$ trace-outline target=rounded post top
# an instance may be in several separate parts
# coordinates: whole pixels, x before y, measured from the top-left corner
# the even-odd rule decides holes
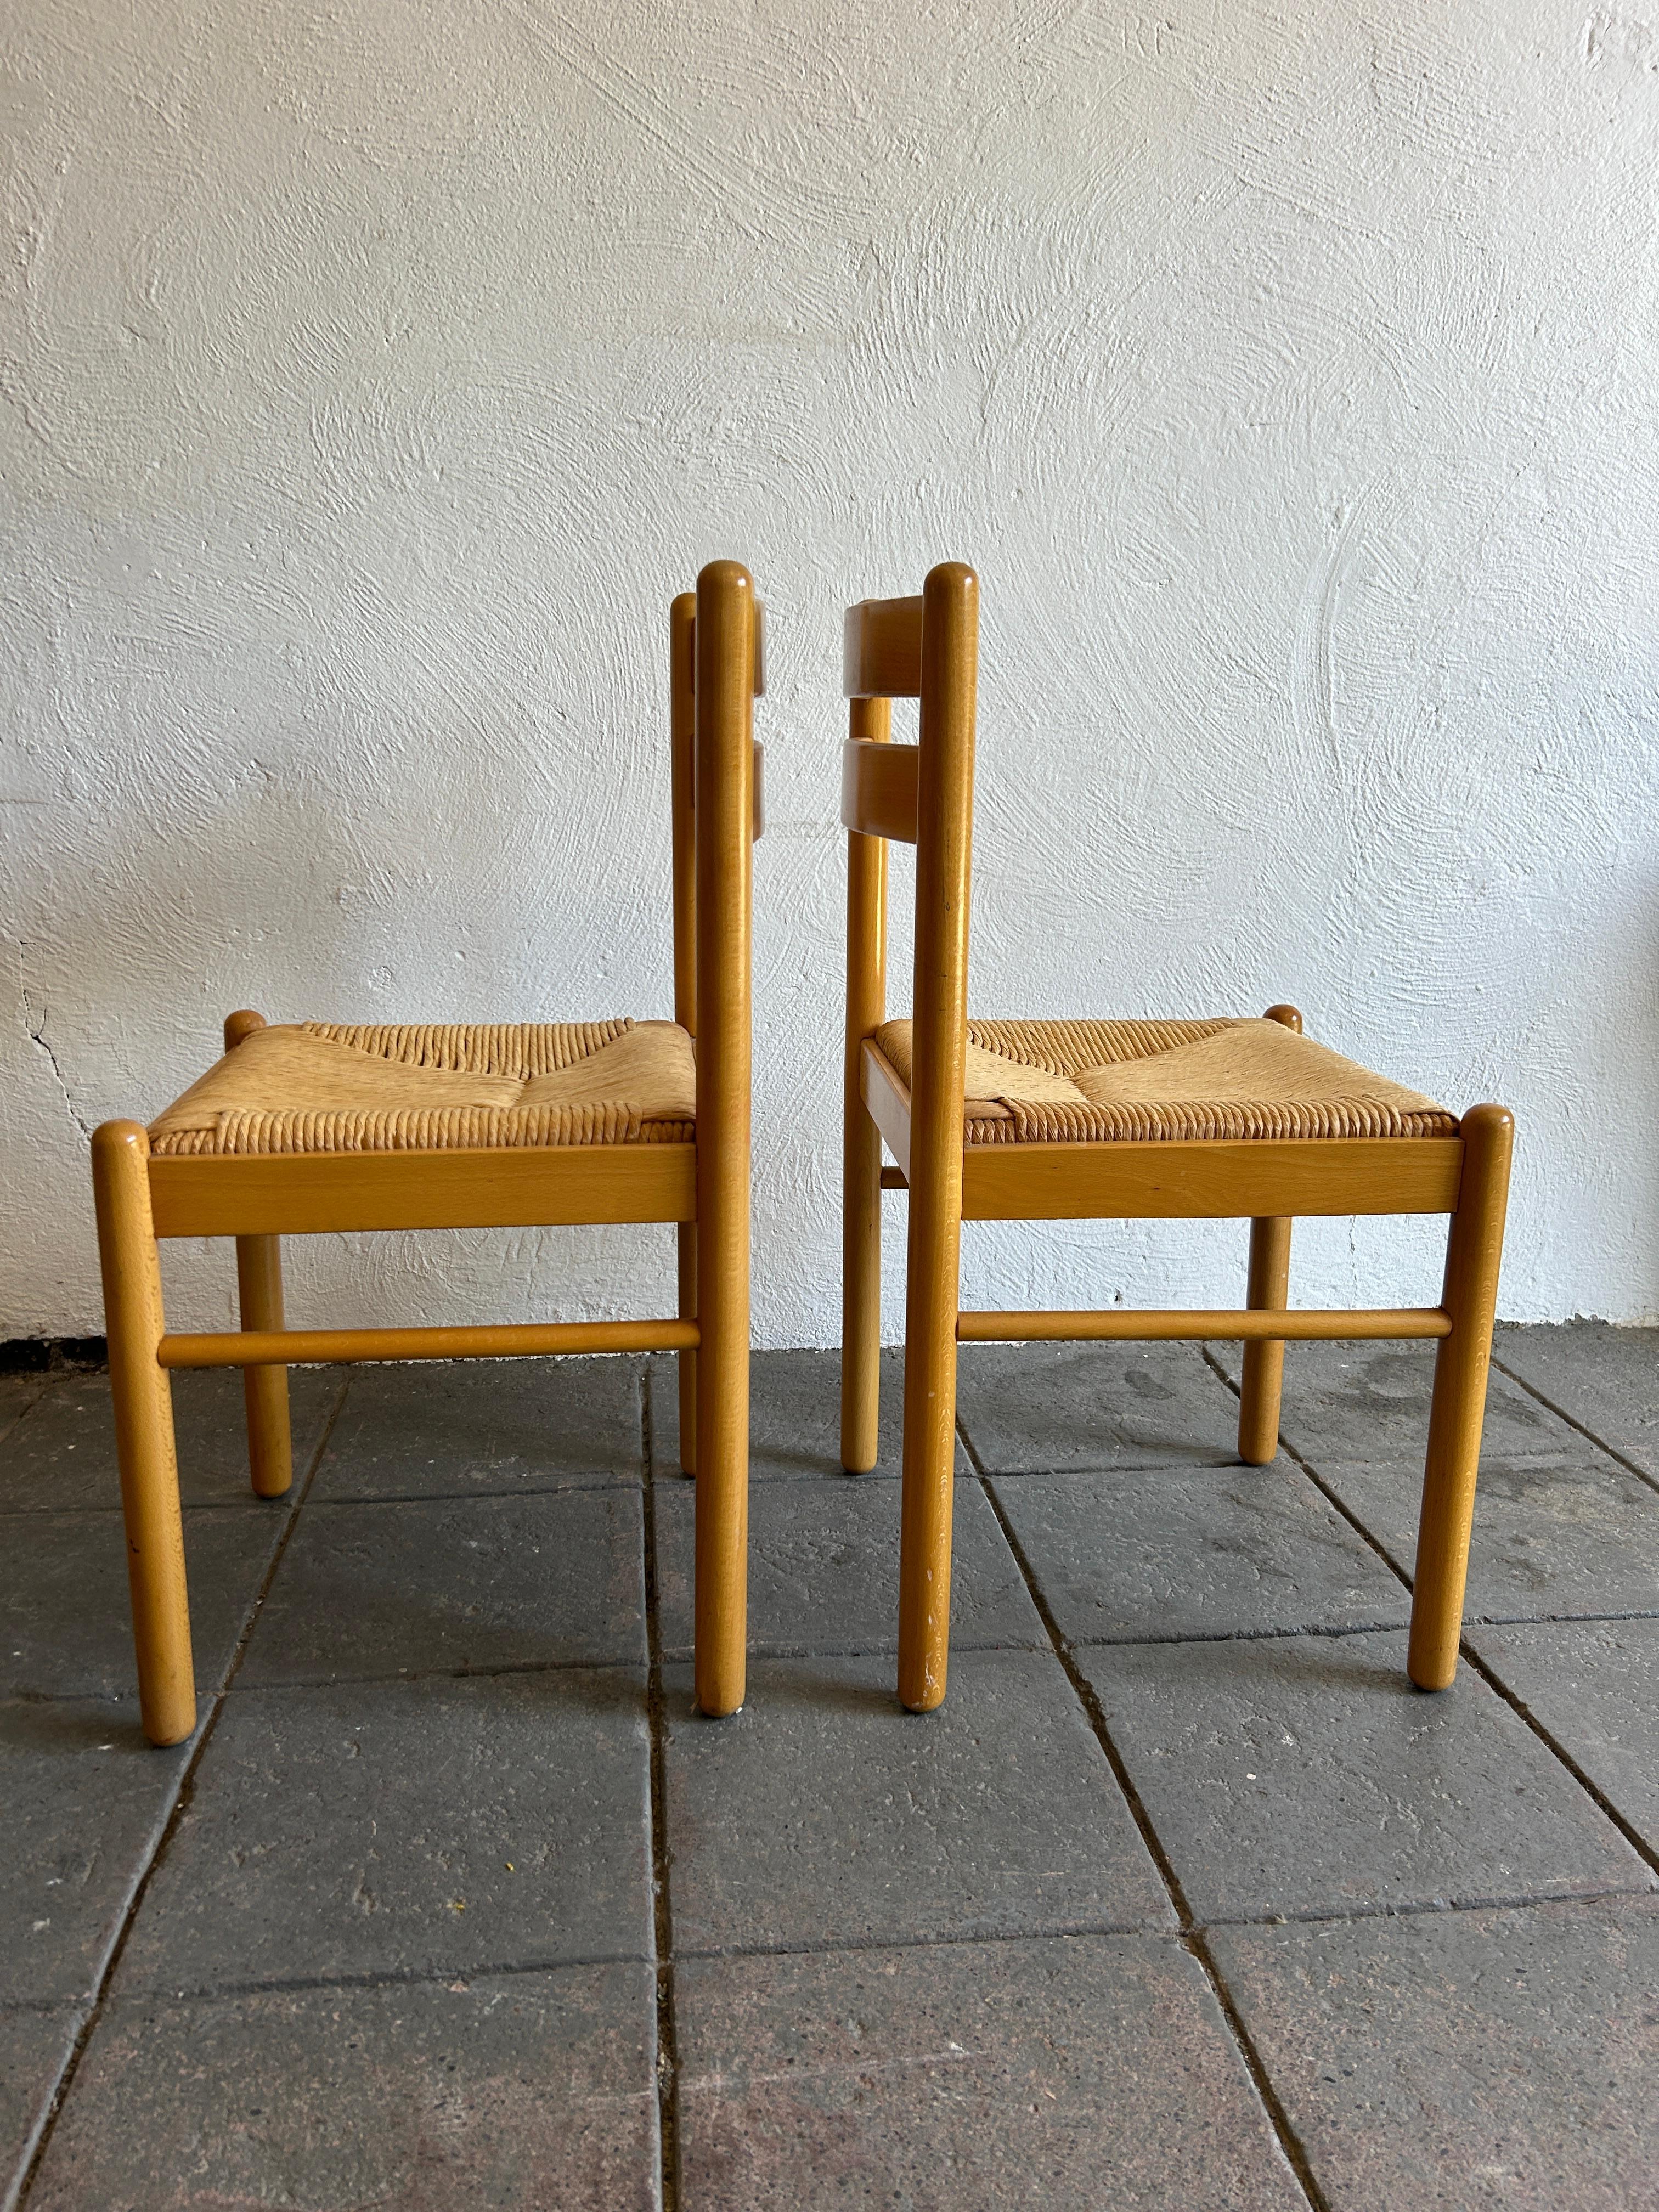
[[[227,1053],[234,1048],[249,1033],[267,1025],[264,1015],[252,1009],[240,1009],[228,1015],[223,1024],[224,1047]]]
[[[744,564],[735,560],[721,559],[707,563],[698,573],[698,592],[705,587],[730,589],[753,593],[752,578]]]
[[[127,1152],[147,1158],[150,1150],[148,1131],[143,1125],[127,1118],[102,1122],[93,1133],[91,1146],[94,1155],[112,1156]]]
[[[1302,1014],[1297,1007],[1288,1003],[1282,1002],[1273,1005],[1266,1010],[1263,1018],[1277,1023],[1299,1034],[1303,1033],[1304,1025]]]
[[[924,591],[926,596],[933,599],[946,593],[964,598],[977,597],[978,580],[975,572],[966,563],[953,561],[939,563],[929,571],[925,581]]]
[[[1513,1114],[1507,1107],[1494,1102],[1483,1102],[1467,1109],[1460,1118],[1460,1130],[1467,1134],[1472,1129],[1488,1137],[1503,1136],[1512,1137],[1515,1125]]]

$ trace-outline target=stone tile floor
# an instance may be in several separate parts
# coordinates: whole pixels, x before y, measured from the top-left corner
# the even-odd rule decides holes
[[[987,1349],[963,1353],[951,1695],[925,1720],[893,1700],[900,1365],[891,1361],[880,1468],[854,1481],[836,1468],[835,1358],[775,1354],[756,1362],[750,1702],[732,1721],[703,1722],[690,1704],[691,1488],[678,1474],[671,1365],[629,1360],[296,1374],[295,1492],[263,1504],[245,1490],[235,1376],[178,1378],[202,1723],[176,1752],[145,1750],[137,1729],[106,1390],[98,1376],[0,1377],[0,2204],[59,2212],[237,2205],[356,2208],[1116,2207],[1659,2206],[1659,1334],[1583,1326],[1503,1332],[1458,1686],[1425,1699],[1401,1671],[1431,1352],[1419,1348],[1293,1347],[1276,1466],[1237,1465],[1230,1363],[1186,1346]]]

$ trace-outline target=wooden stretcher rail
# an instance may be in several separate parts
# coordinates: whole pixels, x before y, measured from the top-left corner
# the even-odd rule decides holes
[[[157,1350],[158,1363],[165,1369],[193,1369],[634,1352],[693,1350],[700,1341],[699,1325],[694,1319],[651,1319],[636,1321],[436,1328],[239,1332],[163,1335]]]
[[[1214,1310],[1170,1310],[1088,1311],[964,1311],[958,1316],[957,1333],[959,1342],[1024,1342],[1106,1340],[1278,1341],[1437,1339],[1450,1334],[1451,1318],[1441,1309]]]
[[[696,1218],[696,1145],[676,1143],[368,1153],[151,1157],[149,1171],[155,1235],[160,1237],[303,1234],[353,1231],[688,1221]]]

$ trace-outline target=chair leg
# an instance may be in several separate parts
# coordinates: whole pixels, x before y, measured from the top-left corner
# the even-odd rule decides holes
[[[143,1734],[161,1747],[185,1740],[194,1729],[196,1714],[188,1602],[169,1375],[158,1363],[157,1350],[165,1328],[159,1259],[150,1204],[148,1136],[136,1122],[117,1121],[101,1125],[93,1138],[92,1158],[112,1396]]]
[[[860,1098],[849,1107],[844,1135],[843,1315],[841,1388],[841,1453],[842,1468],[849,1474],[866,1474],[876,1465],[878,1448],[881,1297],[881,1139]]]
[[[705,1204],[722,1180],[736,1180],[732,1169],[723,1164],[700,1174],[697,1305],[701,1337],[698,1358],[696,1452],[695,1676],[697,1706],[708,1717],[723,1717],[740,1709],[745,1694],[750,1362],[747,1206]]]
[[[697,1464],[697,1397],[698,1352],[694,1349],[680,1352],[677,1356],[679,1449],[681,1470],[686,1476],[695,1476]],[[684,1319],[695,1318],[697,1312],[697,1229],[695,1221],[678,1224],[678,1316]]]
[[[958,1297],[958,1236],[954,1233],[929,1240],[913,1192],[909,1243],[905,1357],[899,1639],[899,1697],[912,1711],[930,1711],[942,1704],[947,1686],[951,1575]]]
[[[1408,1659],[1410,1679],[1423,1690],[1449,1687],[1456,1671],[1468,1551],[1482,1431],[1514,1134],[1513,1119],[1504,1107],[1482,1104],[1462,1118],[1464,1159],[1458,1206],[1450,1226],[1443,1303],[1451,1319],[1451,1332],[1438,1346],[1418,1540]]]
[[[1265,1466],[1273,1461],[1278,1452],[1281,1393],[1285,1347],[1282,1341],[1250,1341],[1243,1348],[1238,1437],[1238,1455],[1247,1465]],[[1247,1302],[1249,1308],[1282,1310],[1287,1304],[1292,1220],[1289,1218],[1261,1218],[1251,1223]]]
[[[293,1480],[288,1373],[286,1367],[252,1367],[243,1370],[252,1487],[256,1496],[275,1498],[286,1493]],[[244,1330],[283,1330],[284,1321],[280,1237],[270,1235],[240,1237],[236,1240],[240,1323]]]

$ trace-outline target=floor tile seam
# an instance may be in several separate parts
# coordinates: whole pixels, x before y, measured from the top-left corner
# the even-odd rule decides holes
[[[922,1953],[1029,1943],[1055,1943],[1084,1939],[1178,1946],[1189,1931],[1169,1923],[1097,1917],[1047,1925],[1012,1929],[992,1927],[813,1939],[792,1938],[773,1942],[678,1945],[674,1954],[676,1966],[766,1959],[855,1957],[909,1951]]]
[[[310,1501],[319,1512],[353,1508],[449,1504],[634,1492],[642,1487],[645,1478],[638,1474],[595,1474],[591,1479],[580,1477],[551,1484],[527,1484],[507,1489],[469,1488],[465,1490],[376,1494],[320,1496]]]
[[[1183,1932],[1180,1945],[1198,1967],[1217,2004],[1285,2160],[1313,2212],[1332,2212],[1331,2205],[1316,2176],[1310,2154],[1295,2128],[1289,2111],[1244,2020],[1243,2011],[1200,1926]]]
[[[1122,1795],[1176,1915],[1180,1936],[1211,1991],[1279,2150],[1312,2212],[1331,2212],[1316,2180],[1310,2156],[1245,2024],[1236,2000],[1201,1939],[1183,1886],[1113,1737],[1099,1698],[1075,1660],[1012,1522],[979,1462],[964,1425],[958,1421],[957,1432],[981,1481],[981,1490],[998,1521],[1059,1662]]]
[[[1523,1699],[1504,1680],[1495,1666],[1483,1658],[1466,1634],[1460,1641],[1461,1654],[1480,1676],[1560,1764],[1652,1872],[1659,1875],[1659,1847],[1647,1839],[1615,1805],[1607,1794]]]
[[[1310,1638],[1331,1640],[1398,1632],[1407,1625],[1406,1619],[1368,1620],[1350,1624],[1310,1624],[1281,1627],[1240,1628],[1205,1632],[1157,1633],[1109,1635],[1067,1635],[1066,1641],[1073,1651],[1192,1646],[1209,1647],[1223,1644],[1279,1642]]]
[[[648,1674],[648,1661],[644,1657],[624,1660],[575,1659],[514,1662],[473,1668],[410,1669],[389,1674],[343,1674],[287,1681],[258,1680],[228,1685],[224,1695],[240,1699],[254,1696],[351,1687],[375,1687],[438,1681],[474,1681],[545,1674],[590,1674],[628,1675],[637,1679]]]
[[[649,1975],[654,1972],[654,1959],[642,1951],[631,1950],[491,1961],[284,1976],[276,1975],[183,1984],[124,1984],[112,1990],[105,2002],[105,2009],[131,2010],[161,2005],[196,2005],[269,1995],[279,1996],[386,1989],[455,1989],[456,1984],[562,1972],[591,1972],[611,1967],[635,1967]]]
[[[1616,1809],[1579,1765],[1479,1656],[1465,1633],[1460,1633],[1459,1652],[1485,1682],[1504,1701],[1650,1867],[1659,1871],[1659,1856]],[[1413,1580],[1308,1462],[1280,1437],[1282,1448],[1407,1588],[1414,1590]],[[1240,1395],[1237,1386],[1206,1349],[1204,1357],[1237,1395]]]
[[[1208,1915],[1186,1927],[1103,1918],[1018,1929],[974,1929],[804,1940],[677,1945],[673,1956],[676,1966],[752,1959],[811,1958],[1089,1940],[1183,1946],[1194,1936],[1290,1926],[1340,1927],[1394,1920],[1457,1917],[1482,1912],[1538,1911],[1564,1906],[1592,1906],[1599,1903],[1659,1900],[1659,1890],[1650,1887],[1608,1886],[1594,1890],[1503,1893],[1468,1900],[1403,1901],[1369,1907],[1357,1905],[1304,1911]]]
[[[897,1657],[896,1637],[884,1641],[845,1644],[757,1644],[747,1647],[747,1659],[764,1663],[817,1659],[847,1661]],[[1023,1642],[1005,1638],[989,1641],[952,1634],[951,1649],[960,1652],[1047,1652],[1047,1639],[1032,1637]],[[693,1663],[693,1648],[687,1646],[664,1650],[664,1665],[683,1668]]]
[[[92,1520],[119,1520],[124,1510],[118,1497],[106,1504],[48,1504],[0,1507],[0,1521],[35,1522],[52,1516]],[[185,1519],[201,1513],[244,1514],[252,1518],[278,1501],[260,1499],[247,1492],[240,1497],[197,1501],[180,1496],[180,1510]]]
[[[666,1726],[657,1563],[656,1483],[650,1366],[641,1362],[638,1378],[642,1469],[641,1528],[647,1660],[649,1850],[652,1886],[654,2008],[653,2077],[656,2098],[659,2212],[678,2212],[680,2190],[679,2082],[672,1887],[672,1851],[667,1830]]]
[[[1279,1449],[1382,1561],[1408,1593],[1414,1593],[1414,1582],[1383,1542],[1365,1524],[1304,1455],[1280,1432]],[[1206,1346],[1202,1356],[1237,1399],[1242,1396],[1238,1386]]]
[[[43,2145],[45,2135],[55,2112],[55,2096],[38,2102],[27,2133],[7,2151],[10,2162],[9,2175],[0,2172],[0,2212],[16,2212],[30,2184]],[[84,2018],[76,2023],[75,2038],[76,2041],[87,2027]]]
[[[1523,1376],[1504,1363],[1494,1352],[1490,1364],[1595,1446],[1655,1492],[1659,1492],[1659,1480],[1630,1456],[1618,1449],[1553,1400]]]
[[[1606,1883],[1593,1889],[1551,1888],[1428,1900],[1401,1899],[1370,1905],[1350,1903],[1341,1906],[1255,1913],[1214,1913],[1206,1915],[1194,1925],[1202,1933],[1270,1929],[1279,1927],[1358,1927],[1386,1921],[1457,1918],[1482,1913],[1540,1911],[1567,1906],[1592,1906],[1599,1903],[1659,1899],[1659,1886]]]
[[[26,2206],[88,2044],[101,2019],[111,1986],[156,1871],[192,1797],[196,1776],[227,1703],[227,1698],[258,1614],[293,1535],[301,1510],[348,1395],[350,1376],[343,1377],[331,1412],[320,1427],[310,1462],[275,1543],[255,1594],[244,1614],[241,1629],[217,1688],[210,1693],[208,1717],[198,1723],[196,1741],[176,1781],[170,1801],[157,1824],[153,1844],[133,1882],[89,1998],[87,2009],[53,2087],[31,2156],[15,2195],[18,2207]]]
[[[1000,1468],[987,1467],[979,1479],[994,1482],[1181,1474],[1188,1475],[1218,1476],[1253,1472],[1235,1458],[1200,1461],[1174,1454],[1154,1460],[1118,1460],[1108,1464],[1078,1464],[1060,1466]]]

